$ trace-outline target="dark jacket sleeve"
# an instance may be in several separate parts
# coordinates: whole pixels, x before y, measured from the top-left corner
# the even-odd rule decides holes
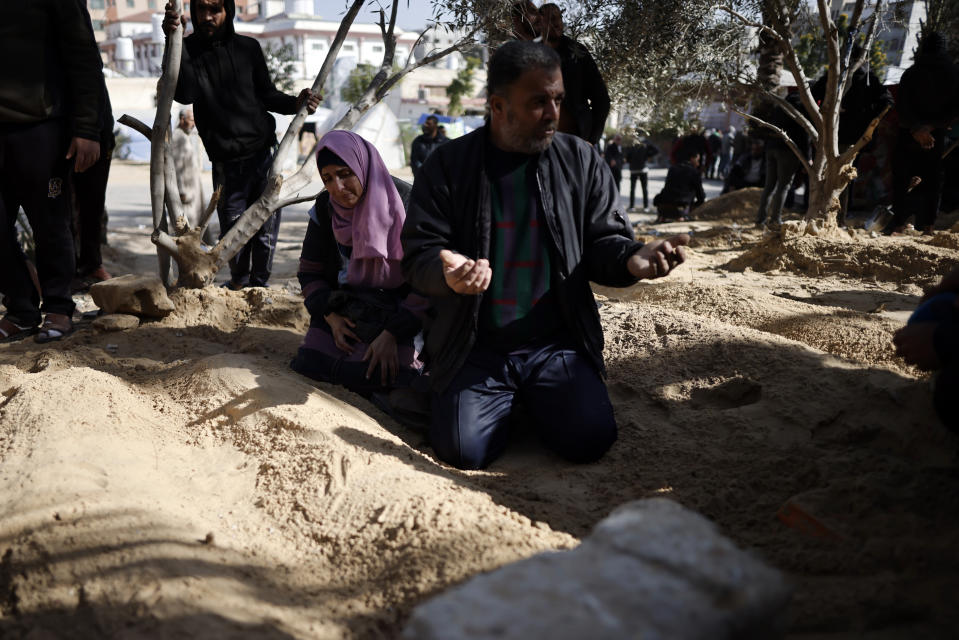
[[[594,143],[599,140],[604,131],[605,123],[609,113],[611,104],[610,97],[605,83],[591,54],[584,49],[583,63],[584,67],[583,77],[584,81],[584,96],[590,100],[592,120],[592,129],[587,140]]]
[[[99,142],[101,138],[101,117],[104,81],[102,74],[102,63],[97,45],[78,4],[73,1],[58,0],[49,4],[58,12],[55,22],[62,55],[62,61],[71,117],[71,135]],[[6,64],[15,64],[14,60]]]
[[[586,148],[582,151],[586,156],[584,178],[587,182],[586,222],[583,259],[588,279],[604,286],[622,287],[631,285],[638,281],[627,269],[627,260],[642,247],[642,243],[635,241],[632,230],[621,209],[618,192],[612,175],[595,149]]]
[[[693,176],[695,190],[696,196],[695,194],[694,206],[698,206],[704,203],[706,198],[702,181],[701,173],[697,172]]]
[[[296,105],[297,97],[285,93],[278,90],[270,77],[263,54],[258,42],[252,41],[249,50],[255,90],[258,98],[269,111],[280,114],[291,115],[296,113]]]
[[[451,296],[456,294],[446,284],[439,254],[441,250],[452,246],[452,228],[446,213],[452,210],[450,187],[445,180],[446,175],[441,162],[442,154],[433,153],[426,159],[413,185],[407,216],[402,232],[403,257],[402,264],[403,273],[414,289],[429,297]]]
[[[174,94],[174,100],[181,104],[193,104],[196,100],[197,87],[196,86],[196,78],[191,60],[191,47],[189,41],[192,36],[186,36],[182,49],[181,63],[177,83]]]
[[[336,245],[327,211],[329,194],[325,192],[318,197],[315,205],[320,225],[309,219],[302,248],[297,276],[303,293],[305,306],[312,316],[324,315],[330,293],[339,286],[337,278],[342,263],[342,259]]]
[[[415,173],[420,168],[428,154],[426,152],[425,146],[420,137],[419,136],[413,140],[411,147],[410,164]]]

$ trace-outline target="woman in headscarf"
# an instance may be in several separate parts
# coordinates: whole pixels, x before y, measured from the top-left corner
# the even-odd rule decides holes
[[[300,259],[298,277],[311,319],[310,328],[290,367],[313,379],[342,385],[364,396],[410,385],[420,371],[412,340],[419,332],[428,301],[413,292],[402,276],[400,264],[403,255],[400,241],[411,185],[391,176],[374,145],[350,131],[329,131],[319,142],[316,160],[325,189],[312,208]]]

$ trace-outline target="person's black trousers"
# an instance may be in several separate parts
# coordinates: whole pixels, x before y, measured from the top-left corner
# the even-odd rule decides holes
[[[104,211],[106,190],[112,158],[112,150],[106,151],[101,150],[100,159],[85,172],[73,174],[73,184],[77,240],[77,273],[81,276],[87,275],[102,266],[101,246],[104,236]]]
[[[223,189],[217,204],[217,210],[220,226],[220,238],[224,236],[242,215],[245,210],[261,196],[266,187],[269,170],[272,163],[272,150],[267,148],[253,156],[239,160],[213,163],[213,184],[214,190],[222,185]],[[235,284],[253,286],[266,286],[270,276],[281,216],[281,208],[271,216],[237,255],[229,261],[231,279]]]
[[[919,229],[924,229],[933,225],[938,212],[942,188],[942,154],[944,150],[944,133],[941,129],[933,131],[935,143],[932,149],[926,151],[915,140],[908,129],[899,128],[893,159],[893,201],[894,217],[885,230],[891,231],[904,225],[912,215],[915,215],[915,226]],[[909,193],[909,182],[913,176],[921,177],[921,183]]]
[[[634,209],[635,203],[635,192],[637,180],[640,180],[643,198],[643,205],[644,209],[649,208],[648,187],[648,176],[647,172],[641,172],[639,173],[631,173],[630,184],[629,207]]]
[[[616,187],[618,193],[620,193],[621,189],[622,173],[622,169],[618,167],[610,167]]]
[[[71,285],[75,270],[75,256],[71,222],[70,161],[64,159],[69,143],[63,122],[58,119],[31,125],[0,125],[0,292],[5,296],[7,311],[20,325],[39,325],[42,312],[71,316],[75,306],[71,296]],[[36,244],[36,264],[42,295],[42,306],[27,266],[27,260],[18,242],[15,223],[21,205],[26,213]]]
[[[480,347],[474,348],[463,367],[444,391],[433,395],[430,441],[438,458],[461,469],[483,469],[503,453],[508,443],[514,400],[520,400],[533,427],[545,445],[569,461],[584,463],[598,460],[616,440],[617,430],[606,386],[592,363],[568,346],[546,343],[506,355]]]

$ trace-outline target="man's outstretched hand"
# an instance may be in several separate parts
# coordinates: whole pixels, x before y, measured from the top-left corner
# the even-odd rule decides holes
[[[894,334],[893,341],[897,355],[903,357],[907,364],[913,365],[924,370],[933,370],[939,368],[940,364],[935,348],[934,339],[937,323],[930,323],[920,322],[907,325]]]
[[[474,260],[455,252],[445,249],[440,252],[439,256],[442,261],[442,266],[445,280],[450,289],[459,294],[468,295],[474,295],[484,292],[488,287],[491,281],[492,273],[488,260],[484,259]]]
[[[691,238],[686,234],[681,234],[664,240],[655,241],[647,244],[629,259],[627,263],[627,268],[632,275],[641,279],[650,279],[662,277],[669,274],[674,268],[686,260],[686,246]]]
[[[301,91],[297,98],[296,105],[296,111],[299,111],[305,102],[307,106],[308,114],[314,114],[322,99],[322,94],[315,94],[308,88]]]

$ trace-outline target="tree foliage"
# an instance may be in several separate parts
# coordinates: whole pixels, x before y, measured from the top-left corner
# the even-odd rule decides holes
[[[462,98],[469,95],[473,92],[473,81],[476,69],[480,66],[481,61],[478,57],[466,57],[466,67],[458,72],[456,77],[446,88],[446,93],[449,98],[448,114],[452,116],[459,115],[462,111]]]
[[[822,27],[817,23],[807,23],[803,31],[799,33],[795,46],[796,52],[803,70],[808,78],[816,78],[826,69],[828,62],[826,39]],[[879,78],[883,79],[888,62],[883,43],[878,40],[873,40],[867,59],[868,69]],[[849,15],[844,13],[837,16],[836,23],[841,41],[845,41],[849,34]],[[855,41],[861,46],[865,41],[865,33],[858,33]]]
[[[293,91],[295,87],[293,76],[296,69],[295,62],[294,47],[288,43],[277,46],[269,42],[264,48],[264,55],[268,71],[275,86],[281,91],[289,93]]]
[[[936,31],[946,38],[950,54],[954,60],[959,60],[959,3],[954,0],[925,0],[927,11],[927,19],[924,26],[927,30]]]
[[[377,73],[377,69],[374,65],[368,64],[359,64],[351,71],[349,76],[342,86],[340,93],[341,99],[345,102],[354,103],[361,98]]]

